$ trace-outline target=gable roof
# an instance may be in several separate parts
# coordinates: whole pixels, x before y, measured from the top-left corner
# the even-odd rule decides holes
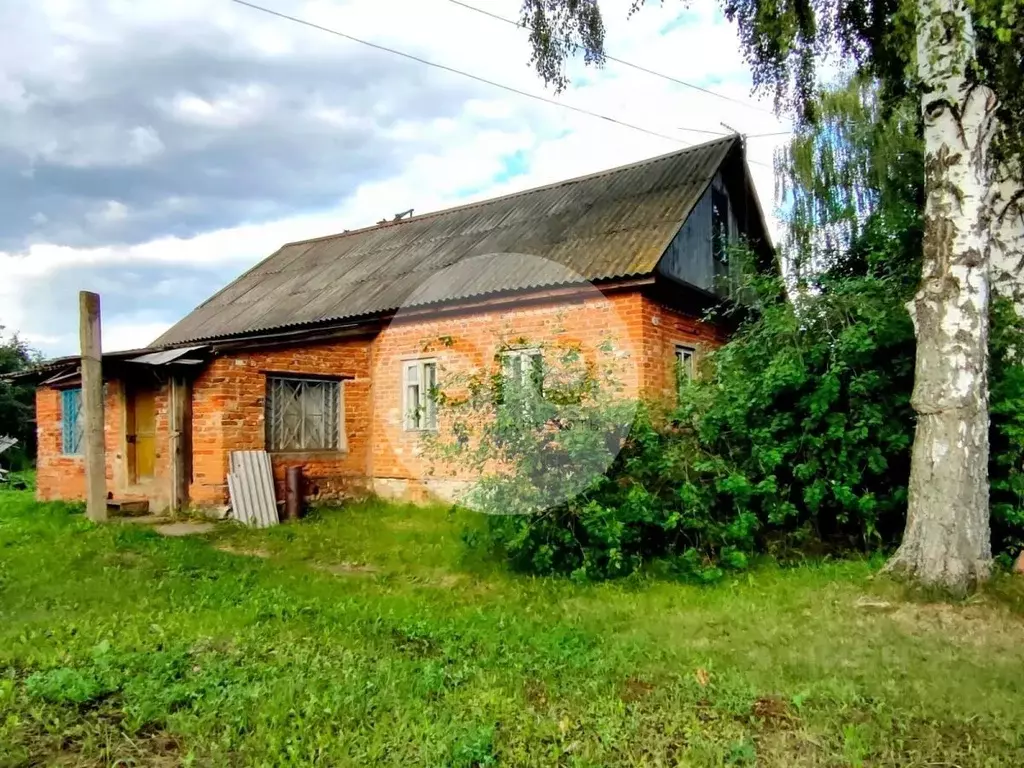
[[[191,312],[152,344],[164,346],[377,315],[400,309],[430,277],[466,259],[488,255],[485,269],[452,270],[444,275],[444,287],[418,303],[459,300],[489,294],[565,284],[569,273],[590,281],[649,275],[733,148],[743,149],[740,138],[734,135],[641,162],[481,202],[335,235],[286,244]],[[511,254],[530,254],[547,260],[517,258]]]

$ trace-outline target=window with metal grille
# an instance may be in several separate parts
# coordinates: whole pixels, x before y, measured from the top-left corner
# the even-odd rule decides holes
[[[677,390],[680,394],[685,384],[693,379],[694,375],[694,366],[695,352],[694,348],[683,345],[675,345],[675,360],[677,387]]]
[[[405,431],[437,430],[437,418],[436,395],[437,379],[436,360],[416,360],[403,363],[403,411],[405,415]]]
[[[342,383],[337,380],[294,378],[284,376],[267,376],[266,416],[266,445],[268,451],[345,450],[343,393]]]
[[[82,446],[84,427],[81,405],[81,388],[61,390],[61,399],[62,453],[66,455],[80,455],[82,451]]]

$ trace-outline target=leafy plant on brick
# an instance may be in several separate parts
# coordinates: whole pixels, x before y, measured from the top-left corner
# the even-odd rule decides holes
[[[514,565],[538,573],[569,572],[592,577],[618,575],[632,571],[640,561],[634,546],[634,526],[620,524],[594,501],[625,440],[637,408],[636,401],[623,395],[621,366],[629,364],[607,340],[588,358],[577,345],[539,344],[521,337],[499,349],[489,370],[456,375],[442,371],[436,396],[443,429],[426,439],[426,452],[437,472],[450,465],[471,469],[478,478],[463,499],[463,503],[488,515],[487,544],[503,551]]]

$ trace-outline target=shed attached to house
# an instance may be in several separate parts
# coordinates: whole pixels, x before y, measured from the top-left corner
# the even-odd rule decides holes
[[[110,495],[146,497],[153,506],[224,503],[230,450],[268,450],[279,484],[288,466],[301,465],[315,494],[340,495],[363,489],[408,497],[446,493],[468,478],[432,476],[418,451],[423,431],[437,428],[427,398],[440,369],[484,369],[513,339],[571,342],[595,356],[609,336],[633,367],[627,395],[654,398],[673,397],[677,365],[689,369],[701,348],[722,343],[729,329],[704,320],[707,309],[729,295],[737,281],[729,245],[743,237],[765,261],[772,259],[765,224],[753,190],[740,137],[730,137],[634,164],[478,203],[283,246],[199,306],[144,350],[105,356],[107,477]],[[66,358],[36,370],[39,442],[38,493],[43,498],[80,498],[85,490],[77,441],[76,358]]]

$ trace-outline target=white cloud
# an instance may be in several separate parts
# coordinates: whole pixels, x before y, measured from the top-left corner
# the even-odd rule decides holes
[[[128,214],[128,208],[125,204],[115,200],[108,200],[100,209],[87,215],[87,219],[92,223],[100,226],[120,222],[127,218]]]
[[[196,270],[212,276],[169,289],[142,276],[140,285],[166,303],[142,316],[127,309],[109,319],[106,346],[142,347],[217,288],[213,276],[236,274],[285,242],[363,226],[411,207],[423,212],[599,170],[670,151],[713,136],[681,131],[683,127],[725,132],[724,123],[745,133],[769,133],[787,128],[749,95],[750,79],[732,28],[722,19],[713,0],[697,0],[689,11],[673,4],[647,6],[627,21],[630,0],[603,0],[610,54],[709,87],[745,103],[734,103],[610,62],[601,70],[572,66],[573,86],[559,97],[545,90],[528,64],[528,42],[523,31],[443,1],[395,0],[383,7],[377,0],[266,1],[270,7],[502,83],[677,138],[666,140],[490,87],[474,85],[453,74],[433,71],[413,62],[395,63],[388,54],[228,3],[212,6],[201,0],[156,4],[111,0],[87,5],[49,0],[33,22],[49,42],[34,59],[16,43],[0,57],[0,71],[15,73],[0,82],[0,105],[11,101],[14,110],[32,96],[20,83],[43,77],[51,89],[84,94],[102,85],[77,77],[82,55],[101,55],[130,74],[133,62],[117,58],[132,37],[157,32],[155,39],[230,39],[233,50],[259,53],[262,71],[248,73],[254,80],[218,83],[201,93],[182,90],[158,105],[188,133],[192,126],[214,127],[254,154],[273,147],[247,144],[249,126],[269,114],[285,112],[303,131],[319,127],[387,149],[396,171],[338,191],[335,204],[265,221],[254,207],[252,220],[187,235],[160,235],[139,243],[73,247],[58,238],[0,254],[0,320],[55,354],[74,350],[74,289],[102,286],[117,294],[117,269]],[[77,166],[144,167],[165,154],[170,139],[152,126],[141,124],[124,129],[76,129],[73,125],[58,135],[17,134],[17,148],[32,156]],[[317,62],[371,98],[362,109],[303,91],[299,82],[290,93],[266,88],[257,77],[298,61]],[[367,76],[381,60],[402,68],[431,102],[453,105],[443,114],[424,117],[407,109],[391,88]],[[785,136],[750,140],[751,169],[766,213],[773,209],[772,153]],[[85,216],[99,231],[142,215],[119,193]],[[202,203],[170,189],[154,210],[165,216],[193,214]],[[483,9],[518,18],[519,0],[472,0]],[[232,165],[209,163],[202,172],[210,178],[232,173]],[[38,289],[61,275],[60,292]],[[669,24],[685,12],[685,23]]]

